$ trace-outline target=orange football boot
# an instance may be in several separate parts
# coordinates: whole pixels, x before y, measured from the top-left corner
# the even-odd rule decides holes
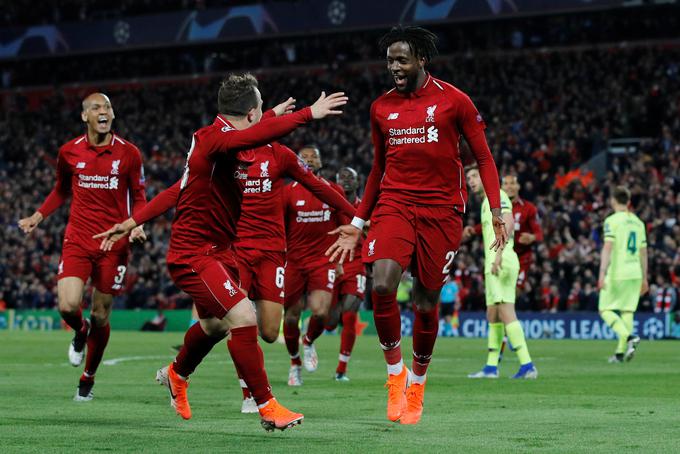
[[[404,366],[401,373],[396,375],[389,374],[385,386],[388,390],[387,417],[389,420],[395,422],[399,420],[406,408],[407,404],[405,392],[408,385],[408,381],[409,373],[408,368]]]
[[[160,384],[165,386],[169,389],[171,400],[170,399],[171,405],[176,411],[176,413],[186,420],[190,419],[192,415],[187,396],[187,389],[189,385],[188,381],[181,378],[174,370],[174,365],[172,362],[170,365],[158,370],[156,379]]]
[[[278,403],[274,397],[264,407],[259,409],[262,425],[266,431],[273,431],[277,429],[282,431],[293,426],[301,424],[304,418],[304,414],[293,412]]]
[[[406,392],[407,407],[400,420],[400,424],[417,424],[420,420],[422,415],[423,407],[425,384],[411,383]]]

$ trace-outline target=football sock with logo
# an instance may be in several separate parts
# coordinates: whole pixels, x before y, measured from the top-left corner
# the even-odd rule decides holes
[[[504,327],[510,343],[516,352],[521,365],[527,364],[531,362],[531,358],[527,346],[523,329],[519,321],[515,320]]]
[[[292,365],[301,366],[302,362],[299,353],[299,345],[300,331],[297,320],[293,323],[289,323],[284,320],[284,325],[283,330],[286,347],[290,356]]]
[[[323,333],[324,329],[324,317],[320,317],[313,314],[310,318],[306,334],[303,339],[303,343],[306,345],[310,345]]]
[[[89,334],[87,338],[87,351],[85,367],[85,372],[90,376],[94,376],[102,359],[104,352],[109,340],[110,334],[110,325],[107,320],[106,325],[98,326],[94,318],[90,318],[91,326]]]
[[[196,323],[185,332],[184,342],[179,352],[174,361],[174,369],[176,373],[185,378],[189,376],[201,362],[205,356],[209,353],[215,344],[221,341],[225,337],[212,337],[207,335],[203,330],[200,323]]]
[[[238,370],[240,371],[247,386],[251,391],[253,397],[258,405],[266,403],[273,397],[264,366],[264,362],[263,353],[257,341],[257,326],[246,326],[232,329],[230,338],[227,343],[232,358]]]
[[[619,342],[618,341],[616,353],[623,353],[625,350],[625,344],[630,333],[626,326],[625,321],[614,312],[610,310],[606,310],[601,312],[601,317],[610,328],[617,334]]]
[[[396,293],[380,294],[373,290],[372,293],[372,299],[374,311],[374,319],[381,347],[383,351],[385,359],[388,365],[397,365],[403,362],[400,345],[401,337],[401,318],[399,308],[396,299]],[[396,373],[400,373],[399,369]]]
[[[486,365],[489,366],[498,366],[499,362],[500,350],[505,332],[504,324],[499,322],[500,323],[488,323],[488,353]]]
[[[343,326],[341,336],[339,359],[338,365],[336,369],[336,373],[346,373],[347,366],[356,338],[356,332],[357,312],[347,311],[342,314]]]
[[[438,304],[432,309],[423,311],[419,310],[414,304],[413,308],[415,316],[413,330],[413,352],[412,371],[415,376],[424,377],[430,362],[433,350],[437,337],[439,325],[439,317],[438,319],[439,308]]]

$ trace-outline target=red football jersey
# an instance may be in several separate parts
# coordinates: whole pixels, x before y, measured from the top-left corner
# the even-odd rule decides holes
[[[113,134],[110,144],[96,147],[90,144],[86,134],[63,144],[58,153],[56,175],[56,185],[38,210],[45,218],[64,203],[70,194],[72,199],[68,223],[66,227],[65,237],[77,242],[85,249],[98,250],[102,240],[92,240],[93,235],[108,229],[111,225],[129,217],[132,213],[137,211],[146,203],[144,174],[141,153],[135,145]],[[114,246],[114,251],[127,247],[129,241],[125,239]]]
[[[286,233],[284,221],[284,210],[283,191],[286,183],[284,177],[297,181],[321,201],[342,212],[350,218],[354,215],[355,210],[345,198],[330,186],[315,176],[291,149],[275,142],[254,150],[255,158],[246,171],[246,175],[241,214],[237,227],[238,239],[236,243],[238,247],[277,251],[286,251]]]
[[[336,211],[327,204],[321,201],[299,183],[295,182],[285,187],[284,192],[284,200],[286,220],[287,248],[287,262],[304,263],[310,261],[323,259],[326,251],[336,240],[335,236],[328,235],[329,231],[336,229],[340,220]],[[323,182],[331,187],[344,197],[344,191],[339,185],[320,178]]]
[[[403,95],[394,88],[372,103],[370,115],[373,145],[375,154],[373,167],[367,181],[363,202],[357,211],[357,217],[367,221],[379,197],[381,202],[387,201],[402,205],[454,205],[464,212],[467,195],[465,177],[459,151],[459,143],[461,135],[465,137],[479,164],[480,174],[492,208],[500,207],[500,189],[497,171],[484,135],[485,123],[468,96],[450,84],[434,78],[428,74],[424,85],[413,93]]]
[[[252,149],[266,144],[286,134],[312,119],[310,108],[306,108],[292,114],[263,121],[247,129],[238,130],[219,114],[212,125],[207,126],[194,133],[181,180],[156,197],[134,218],[137,223],[142,223],[166,211],[176,199],[176,212],[172,227],[169,254],[199,254],[212,248],[229,247],[235,239],[237,222],[240,217],[242,193],[247,175],[248,166],[255,161],[255,153]]]
[[[531,260],[532,256],[533,244],[529,245],[520,244],[519,239],[522,233],[533,233],[536,237],[536,242],[543,241],[543,235],[538,216],[538,212],[534,204],[519,197],[515,197],[513,201],[514,233],[514,249],[518,256],[520,261]]]

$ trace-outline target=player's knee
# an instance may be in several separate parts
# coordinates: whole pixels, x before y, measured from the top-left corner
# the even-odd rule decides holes
[[[58,300],[58,306],[60,313],[74,315],[79,311],[80,307],[81,299],[73,296],[68,295],[66,296],[60,296]]]
[[[261,330],[260,335],[261,339],[265,342],[270,344],[275,342],[277,339],[279,334],[278,329],[274,329],[266,327],[265,327]]]
[[[394,288],[385,281],[375,281],[374,284],[373,289],[377,294],[382,296],[390,294],[395,292],[397,288]]]
[[[91,318],[97,326],[104,326],[109,323],[109,319],[110,311],[103,308],[93,309],[91,313]]]

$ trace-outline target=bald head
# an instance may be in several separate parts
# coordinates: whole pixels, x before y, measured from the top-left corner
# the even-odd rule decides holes
[[[338,183],[343,189],[348,196],[355,194],[358,188],[358,174],[353,168],[349,167],[342,167],[339,171],[336,177]]]
[[[100,93],[92,93],[82,100],[82,109],[81,118],[83,122],[87,124],[88,130],[88,134],[107,135],[110,133],[112,122],[115,117],[111,102],[107,95]]]

